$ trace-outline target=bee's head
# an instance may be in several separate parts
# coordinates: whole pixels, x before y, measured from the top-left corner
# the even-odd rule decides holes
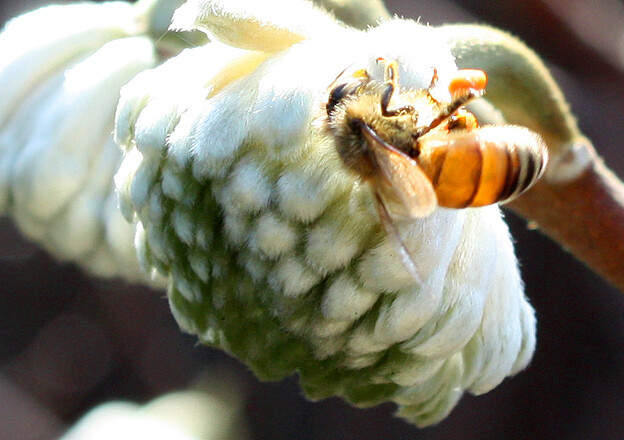
[[[345,73],[347,69],[346,69],[341,72],[333,83],[329,86],[329,96],[326,105],[326,109],[328,116],[333,112],[334,108],[348,96],[355,96],[360,93],[361,87],[370,81],[370,77],[367,71],[363,69],[358,70],[352,74],[346,76]]]

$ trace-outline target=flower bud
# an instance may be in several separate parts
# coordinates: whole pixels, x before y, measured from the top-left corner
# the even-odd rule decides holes
[[[51,253],[61,259],[77,262],[96,274],[104,276],[122,276],[131,280],[145,280],[145,275],[139,268],[133,246],[134,226],[127,223],[118,210],[113,178],[121,161],[121,153],[112,138],[114,115],[121,87],[139,72],[156,65],[158,61],[153,40],[140,34],[150,31],[144,28],[136,7],[126,2],[86,3],[45,7],[13,19],[0,35],[0,85],[4,96],[0,103],[0,211],[11,215],[24,234],[43,245]]]
[[[92,409],[85,415],[62,436],[60,440],[83,440],[106,439],[131,440],[139,438],[146,438],[152,440],[194,440],[245,439],[245,422],[240,415],[240,404],[223,393],[209,393],[199,390],[192,390],[168,393],[144,405],[123,401],[113,401],[102,404]]]
[[[464,392],[484,393],[524,367],[531,358],[535,343],[535,318],[525,297],[509,233],[497,206],[463,210],[437,209],[428,217],[397,220],[395,226],[421,277],[419,282],[409,275],[376,209],[371,186],[347,170],[336,149],[336,138],[326,129],[328,88],[345,69],[364,69],[380,83],[385,76],[379,58],[400,61],[401,87],[426,90],[432,83],[432,67],[436,68],[438,99],[445,99],[444,88],[457,70],[450,52],[434,28],[397,19],[365,32],[333,25],[318,33],[297,25],[307,14],[292,14],[290,26],[267,5],[261,20],[235,2],[191,1],[184,10],[185,22],[203,28],[218,41],[186,51],[153,70],[143,72],[123,88],[116,121],[116,138],[126,152],[116,181],[124,214],[137,225],[136,246],[145,269],[156,269],[169,280],[169,300],[178,324],[207,344],[219,347],[241,359],[261,378],[275,380],[297,372],[307,396],[317,399],[337,395],[363,407],[390,401],[398,403],[400,415],[422,426],[438,422],[449,413]],[[286,48],[267,45],[272,31],[299,36],[299,42]],[[246,31],[259,26],[259,42]],[[196,19],[189,19],[189,8],[195,7]]]

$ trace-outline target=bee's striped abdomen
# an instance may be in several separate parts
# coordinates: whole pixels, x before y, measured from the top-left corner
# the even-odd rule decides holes
[[[540,137],[527,129],[514,126],[493,126],[472,130],[458,131],[442,134],[432,134],[419,139],[419,149],[418,162],[431,181],[437,196],[439,206],[453,208],[478,207],[511,200],[527,190],[539,177],[544,171],[547,158],[546,149]]]

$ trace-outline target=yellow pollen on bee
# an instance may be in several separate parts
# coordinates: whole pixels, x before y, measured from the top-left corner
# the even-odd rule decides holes
[[[456,96],[466,94],[473,91],[479,94],[483,93],[487,84],[487,76],[484,71],[477,69],[460,69],[455,74],[451,80],[449,86],[449,91],[452,96]]]

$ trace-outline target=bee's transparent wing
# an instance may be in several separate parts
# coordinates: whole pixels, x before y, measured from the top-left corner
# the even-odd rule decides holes
[[[413,257],[405,245],[395,224],[388,210],[384,201],[384,198],[380,192],[376,190],[374,193],[375,197],[375,205],[382,224],[387,235],[390,241],[398,252],[404,266],[413,278],[418,284],[422,284],[422,280]]]
[[[380,138],[373,129],[366,124],[362,124],[362,132],[372,153],[374,162],[378,169],[380,175],[377,187],[385,201],[398,201],[403,211],[401,214],[414,218],[424,217],[432,213],[437,206],[437,198],[433,186],[427,177],[414,160]]]
[[[329,15],[314,7],[311,3],[303,1],[258,0],[189,0],[175,11],[171,27],[172,30],[187,30],[200,29],[210,37],[231,46],[251,50],[273,53],[286,49],[296,43],[339,26]]]

